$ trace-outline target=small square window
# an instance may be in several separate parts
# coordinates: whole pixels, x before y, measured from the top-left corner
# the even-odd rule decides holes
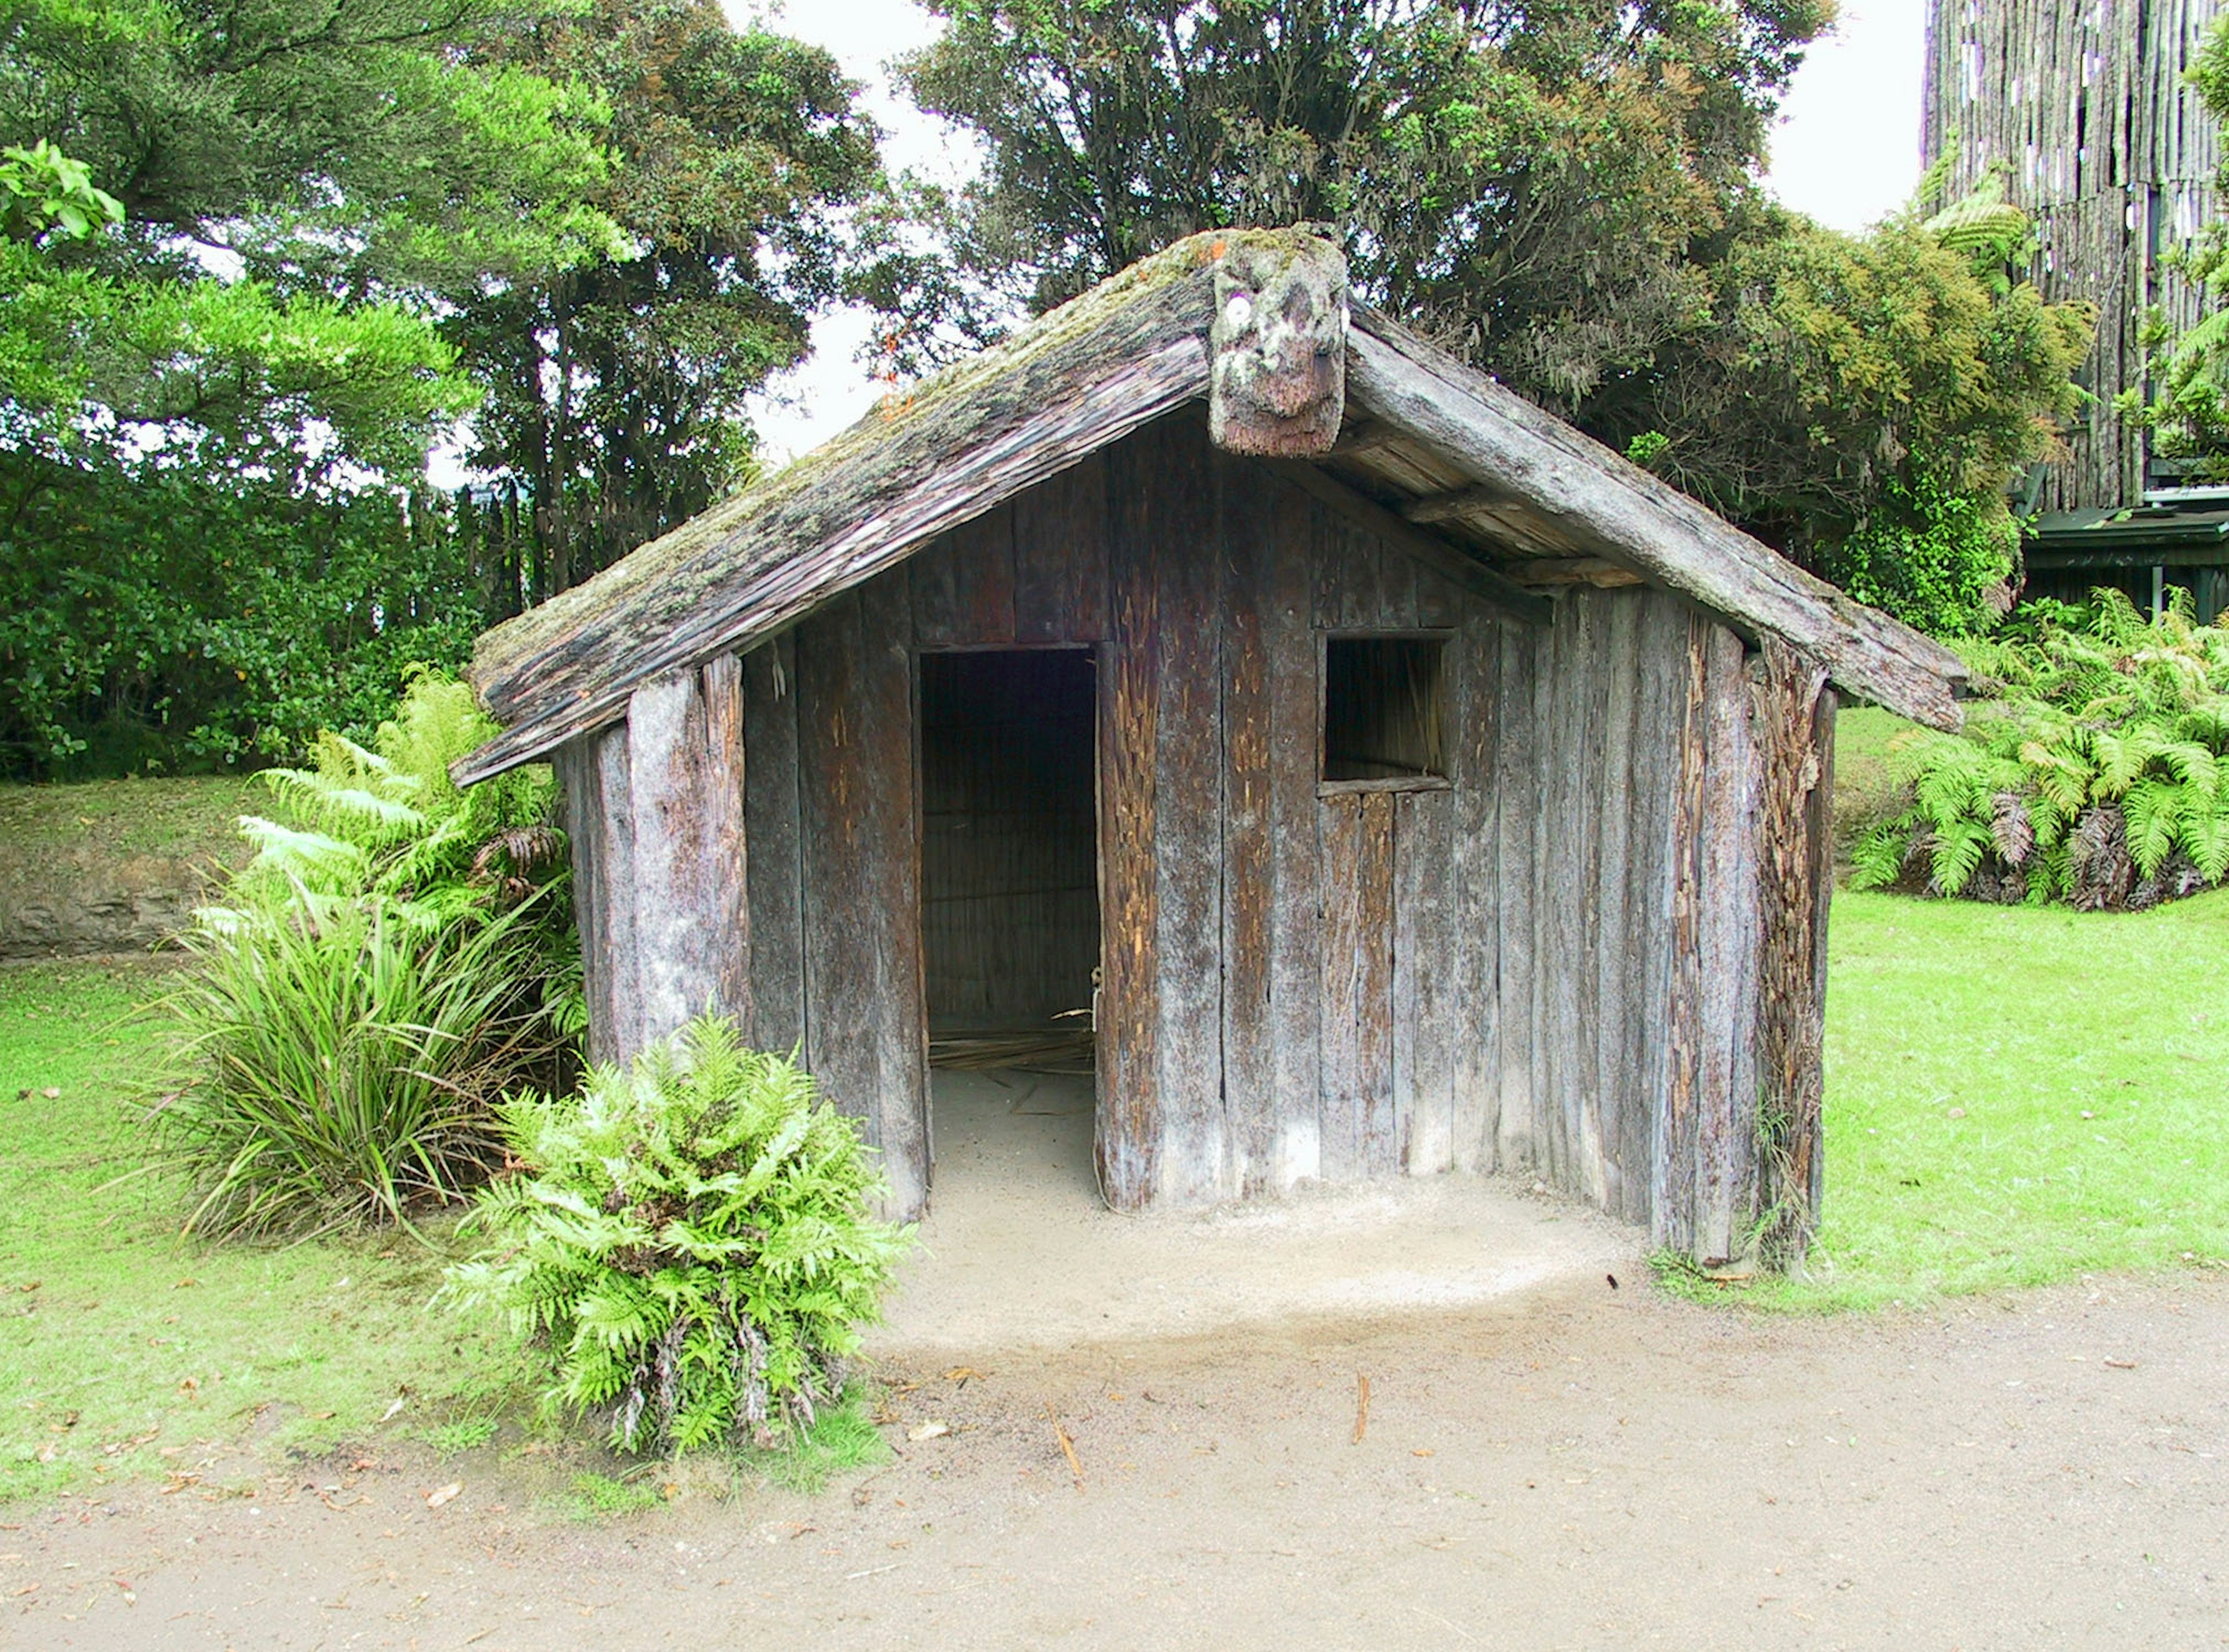
[[[1326,639],[1322,779],[1327,782],[1394,781],[1443,776],[1442,640],[1421,637],[1333,637]]]

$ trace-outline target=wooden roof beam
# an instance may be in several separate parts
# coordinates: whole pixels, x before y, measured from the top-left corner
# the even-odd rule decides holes
[[[1487,488],[1473,486],[1446,492],[1423,496],[1405,502],[1398,512],[1412,524],[1430,524],[1468,517],[1474,511],[1493,509],[1510,503],[1506,496]]]
[[[1404,552],[1472,595],[1522,620],[1545,624],[1553,611],[1550,601],[1522,587],[1453,543],[1421,530],[1311,463],[1299,460],[1263,460],[1273,471],[1364,530]]]
[[[1375,312],[1358,307],[1349,337],[1348,397],[1378,419],[1400,427],[1477,483],[1518,501],[1572,541],[1579,551],[1628,565],[1751,636],[1775,633],[1825,666],[1836,683],[1918,722],[1947,730],[1961,724],[1954,689],[1968,672],[1953,652],[1815,577],[1680,492]]]

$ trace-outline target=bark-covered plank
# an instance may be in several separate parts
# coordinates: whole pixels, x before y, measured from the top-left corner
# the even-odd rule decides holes
[[[1147,481],[1133,453],[1119,448],[1108,455],[1108,640],[1102,654],[1100,751],[1102,982],[1097,1032],[1097,1097],[1095,1156],[1102,1197],[1116,1210],[1141,1209],[1154,1193],[1161,1118],[1157,1089],[1159,937],[1156,839],[1160,627]]]
[[[1269,538],[1261,619],[1269,717],[1269,800],[1274,880],[1269,987],[1275,1138],[1271,1180],[1280,1189],[1324,1173],[1320,1054],[1320,967],[1323,931],[1319,831],[1320,659],[1311,621],[1317,511],[1307,495],[1276,482],[1263,490]]]
[[[1223,790],[1221,588],[1213,455],[1189,421],[1166,421],[1141,434],[1130,447],[1154,475],[1151,555],[1158,612],[1155,852],[1159,1038],[1156,1093],[1160,1110],[1161,1154],[1156,1184],[1158,1194],[1191,1204],[1210,1200],[1224,1192],[1228,1151],[1223,1093]]]
[[[630,697],[628,727],[639,1037],[646,1043],[677,1030],[695,1016],[710,1011],[748,1023],[748,913],[743,852],[743,771],[739,665],[733,656],[723,656],[703,667],[671,672],[643,683]]]
[[[1696,1203],[1694,1244],[1699,1259],[1714,1263],[1732,1258],[1753,1198],[1754,1048],[1759,922],[1755,847],[1761,777],[1752,735],[1744,651],[1738,636],[1713,624],[1707,642],[1705,690],[1705,770],[1700,862],[1698,1031],[1701,1042],[1696,1083]]]
[[[1597,824],[1593,883],[1598,921],[1590,965],[1595,988],[1592,1019],[1594,1077],[1587,1090],[1596,1099],[1595,1150],[1601,1164],[1598,1203],[1612,1213],[1628,1214],[1626,1167],[1622,1157],[1628,1114],[1645,1108],[1630,1062],[1634,1006],[1628,1000],[1628,967],[1641,938],[1629,910],[1629,874],[1636,848],[1635,828],[1643,803],[1636,789],[1634,762],[1640,679],[1638,629],[1643,598],[1637,593],[1607,594],[1595,600],[1603,617],[1601,646],[1589,694],[1599,709],[1602,767],[1590,807]]]
[[[574,870],[574,902],[581,942],[588,1020],[588,1055],[594,1063],[614,1064],[628,1061],[640,1045],[635,1031],[637,960],[633,935],[633,884],[626,730],[623,726],[577,738],[559,749],[556,765],[564,794]]]
[[[1273,703],[1265,611],[1274,600],[1270,587],[1274,558],[1273,484],[1255,467],[1225,461],[1218,463],[1223,587],[1223,1085],[1230,1156],[1230,1191],[1250,1196],[1275,1186],[1277,1101],[1272,963],[1276,877],[1272,799]]]
[[[1440,940],[1445,974],[1437,1020],[1448,1078],[1451,1164],[1458,1169],[1483,1173],[1496,1167],[1500,1108],[1501,932],[1498,812],[1502,779],[1498,755],[1504,731],[1499,695],[1504,627],[1482,607],[1473,607],[1461,620],[1445,650],[1450,796],[1446,889],[1430,893],[1441,903]]]
[[[747,755],[745,793],[746,839],[752,867],[748,884],[751,911],[753,1042],[762,1049],[803,1053],[808,1011],[804,977],[803,870],[799,815],[798,726],[794,635],[790,633],[761,646],[744,658],[744,744]]]
[[[1762,781],[1756,857],[1762,934],[1756,1055],[1760,1212],[1768,1218],[1762,1241],[1764,1258],[1779,1268],[1800,1264],[1815,1227],[1822,1134],[1824,936],[1831,818],[1825,799],[1832,750],[1821,725],[1832,714],[1825,669],[1776,638],[1766,638],[1753,690],[1754,721]]]
[[[1500,627],[1495,710],[1497,762],[1493,785],[1493,884],[1498,912],[1496,1019],[1498,1098],[1494,1121],[1493,1161],[1504,1172],[1536,1167],[1540,1162],[1539,1131],[1541,1088],[1538,1068],[1537,1034],[1540,1012],[1536,921],[1537,841],[1543,817],[1538,708],[1542,672],[1540,659],[1549,633],[1527,626]]]
[[[1323,1061],[1324,1173],[1328,1180],[1347,1180],[1388,1173],[1398,1168],[1398,1134],[1391,1085],[1393,796],[1379,792],[1338,794],[1320,800],[1325,906],[1321,1027]]]
[[[1655,1146],[1650,1228],[1653,1244],[1685,1252],[1695,1247],[1698,1178],[1698,1108],[1706,1033],[1702,1017],[1703,845],[1705,825],[1708,745],[1705,723],[1712,621],[1687,614],[1675,679],[1677,771],[1668,841],[1672,884],[1662,1115]]]
[[[902,974],[919,921],[912,839],[911,691],[903,637],[870,638],[864,596],[853,594],[798,631],[799,750],[804,854],[808,1064],[835,1105],[862,1121],[867,1141],[881,1151],[896,1212],[915,1214],[925,1197],[928,1168],[922,1122],[921,1041],[923,1036],[917,972]]]
[[[1455,1163],[1451,1011],[1460,977],[1451,960],[1453,922],[1463,905],[1461,883],[1454,868],[1455,794],[1451,790],[1394,794],[1394,856],[1392,980],[1393,1090],[1397,1163],[1409,1174],[1437,1174]]]

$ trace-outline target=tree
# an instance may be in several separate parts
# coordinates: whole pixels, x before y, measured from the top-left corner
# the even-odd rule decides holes
[[[826,53],[755,27],[731,29],[713,0],[597,0],[580,14],[550,17],[504,44],[519,67],[595,91],[610,112],[607,174],[589,198],[624,231],[620,244],[589,260],[540,270],[500,290],[462,295],[444,331],[486,395],[476,418],[475,464],[524,494],[531,507],[531,564],[520,575],[528,601],[568,586],[702,510],[751,470],[755,450],[744,400],[809,348],[809,312],[837,296],[855,261],[839,226],[842,210],[862,201],[878,177],[875,129],[852,108],[853,91]]]
[[[1040,310],[1181,234],[1221,223],[1324,222],[1345,242],[1359,292],[1597,436],[1625,449],[1802,561],[1833,572],[1844,543],[1871,531],[1871,595],[1922,621],[1958,628],[1984,617],[1983,588],[2011,569],[1998,492],[2016,468],[2046,452],[2074,393],[2068,381],[2084,318],[1994,278],[1915,211],[1863,239],[1832,235],[1770,204],[1757,183],[1770,118],[1804,46],[1832,16],[1824,0],[1692,0],[1637,4],[1589,0],[928,0],[947,23],[942,38],[904,66],[914,97],[980,136],[990,157],[984,182],[945,207],[957,258],[986,288]],[[1945,524],[1927,513],[1939,496],[1974,503],[1986,530],[1960,539],[1947,592],[1905,577]]]

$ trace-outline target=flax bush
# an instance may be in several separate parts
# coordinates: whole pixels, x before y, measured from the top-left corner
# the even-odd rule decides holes
[[[312,769],[267,771],[302,825],[248,816],[241,827],[259,851],[184,937],[193,962],[160,1007],[175,1030],[178,1068],[151,1117],[170,1162],[184,1170],[195,1191],[187,1229],[216,1237],[312,1231],[405,1220],[412,1207],[462,1199],[500,1162],[496,1107],[509,1089],[568,1077],[581,1019],[577,955],[568,923],[562,836],[547,823],[553,790],[547,773],[515,775],[463,794],[448,781],[446,763],[494,732],[460,685],[421,673],[371,749],[326,734]]]
[[[555,1375],[547,1398],[563,1408],[608,1415],[610,1439],[621,1449],[688,1450],[722,1443],[773,1444],[781,1423],[801,1433],[840,1395],[861,1325],[871,1322],[911,1231],[873,1219],[870,1205],[883,1187],[854,1124],[819,1097],[810,1077],[787,1058],[746,1050],[729,1022],[705,1017],[642,1054],[628,1069],[596,1068],[575,1096],[521,1095],[504,1109],[506,1147],[524,1170],[485,1188],[470,1220],[489,1241],[482,1254],[451,1270],[451,1294],[465,1305],[499,1308],[549,1353]]]

